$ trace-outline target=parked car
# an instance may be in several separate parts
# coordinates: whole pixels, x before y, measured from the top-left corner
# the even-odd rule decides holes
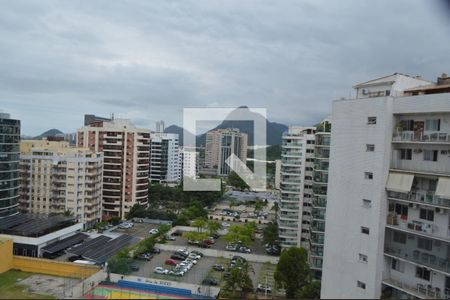
[[[164,275],[169,273],[169,271],[168,270],[161,267],[155,267],[154,269],[154,273],[160,274],[164,274]]]
[[[191,255],[193,253],[197,255],[198,256],[202,257],[205,255],[201,252],[196,250],[192,250],[194,251],[191,251]]]
[[[211,245],[207,243],[201,242],[203,243],[200,243],[199,247],[202,248],[211,248]]]
[[[218,284],[217,280],[213,278],[205,278],[202,282],[202,284],[206,285],[217,286]]]
[[[159,232],[159,230],[157,229],[151,229],[150,231],[149,229],[149,234],[158,234]]]
[[[223,278],[227,278],[230,277],[231,273],[227,271],[228,272],[224,272],[223,274]]]
[[[225,267],[224,266],[219,264],[216,264],[212,266],[213,270],[221,272],[225,271]]]
[[[206,239],[201,243],[205,243],[209,245],[213,245],[215,243],[214,239]]]
[[[221,236],[216,233],[214,233],[210,235],[212,236],[212,237],[217,240],[217,239]]]
[[[160,249],[159,248],[155,248],[155,246],[152,250],[152,253],[157,254],[159,254],[160,253]]]
[[[138,256],[137,255],[137,259],[141,260],[145,260],[147,261],[151,260],[152,256],[150,253],[144,253],[142,254]]]
[[[238,261],[243,262],[241,263],[246,262],[246,259],[240,256],[233,256],[231,260],[232,263],[234,263]]]
[[[185,258],[185,257],[177,253],[175,253],[169,257],[172,259],[179,260],[184,260]]]
[[[177,265],[177,262],[175,260],[171,259],[166,259],[165,262],[166,265],[170,265],[175,266]]]
[[[133,227],[134,226],[133,223],[123,222],[125,223],[121,223],[118,227],[121,229],[128,229]]]
[[[130,265],[130,269],[135,272],[139,271],[139,267],[135,265]]]
[[[188,240],[188,244],[191,245],[199,245],[200,243],[200,241],[196,240]]]
[[[166,240],[171,241],[175,241],[176,239],[177,238],[171,235],[166,235],[165,238]]]
[[[189,254],[189,250],[188,252],[186,248],[181,248],[177,250],[177,253],[181,253],[183,255],[187,257]]]
[[[196,265],[198,261],[196,259],[189,257],[184,261],[189,262],[193,264]]]
[[[237,251],[237,245],[235,244],[228,244],[225,249],[228,251]]]
[[[239,248],[239,252],[244,253],[251,253],[251,249],[243,246]]]
[[[272,292],[271,287],[269,285],[263,284],[258,284],[257,288],[257,292],[261,292],[266,293],[264,292],[270,293]]]
[[[188,258],[196,260],[198,260],[202,257],[201,256],[196,254],[192,252],[191,252],[188,257]]]
[[[229,223],[223,222],[221,224],[222,227],[230,227],[231,225]]]

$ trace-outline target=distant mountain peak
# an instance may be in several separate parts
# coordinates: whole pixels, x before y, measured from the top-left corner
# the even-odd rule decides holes
[[[53,129],[48,130],[43,133],[42,134],[35,137],[32,139],[38,140],[42,140],[40,139],[48,137],[59,136],[63,135],[65,134],[61,131],[57,129],[53,128]]]

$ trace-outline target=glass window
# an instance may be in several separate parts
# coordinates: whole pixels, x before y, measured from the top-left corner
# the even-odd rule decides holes
[[[430,279],[430,274],[431,274],[430,270],[427,269],[423,267],[416,267],[416,277],[419,278],[429,281]]]
[[[412,158],[412,149],[400,149],[400,159],[403,160],[411,160]]]
[[[433,221],[434,221],[434,210],[422,209],[420,209],[420,218],[424,220]]]
[[[436,150],[425,150],[423,151],[424,155],[424,160],[427,161],[437,161],[438,159],[438,151]]]
[[[376,124],[377,118],[375,117],[368,117],[367,124],[374,125],[372,124]]]
[[[402,232],[395,231],[393,235],[393,241],[398,243],[405,244],[406,244],[407,236],[407,234]]]
[[[432,251],[432,240],[418,237],[418,248],[429,251]]]
[[[367,227],[363,227],[362,225],[361,229],[361,233],[366,234],[368,235],[370,231],[371,230]]]
[[[425,121],[425,131],[439,131],[440,129],[440,119],[430,119]]]
[[[373,144],[366,144],[366,151],[369,152],[373,152],[375,149],[375,145]]]
[[[362,289],[366,289],[366,284],[364,282],[358,281],[357,282],[357,287],[361,288]]]
[[[373,178],[373,173],[371,172],[365,172],[365,179],[367,179],[372,180]]]

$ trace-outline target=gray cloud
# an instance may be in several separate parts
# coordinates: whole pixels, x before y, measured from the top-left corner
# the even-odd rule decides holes
[[[3,1],[0,15],[0,108],[22,119],[24,134],[37,134],[53,126],[69,133],[81,126],[84,112],[132,118],[138,126],[153,128],[155,120],[182,125],[182,107],[241,106],[267,107],[270,120],[290,124],[310,125],[330,113],[332,99],[349,95],[353,84],[390,73],[401,72],[433,79],[441,72],[450,71],[448,52],[450,47],[448,18],[439,7],[426,0],[378,1],[275,1],[263,0],[233,1],[209,1],[205,0],[163,1],[23,1]]]

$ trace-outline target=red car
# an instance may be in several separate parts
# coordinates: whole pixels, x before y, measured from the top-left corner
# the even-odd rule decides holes
[[[216,242],[212,239],[204,239],[202,243],[210,245],[214,244]]]
[[[165,262],[166,265],[170,265],[174,266],[178,264],[177,263],[175,260],[171,259],[166,259]]]

